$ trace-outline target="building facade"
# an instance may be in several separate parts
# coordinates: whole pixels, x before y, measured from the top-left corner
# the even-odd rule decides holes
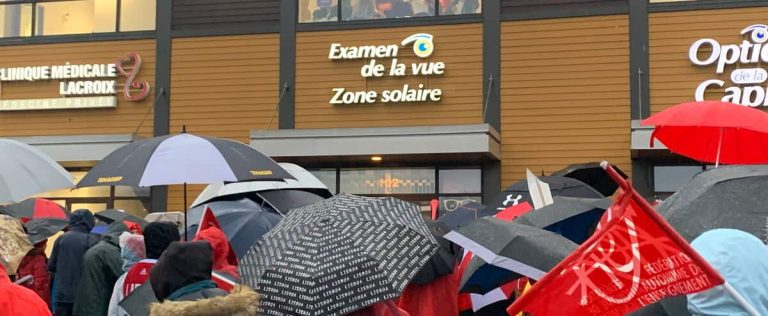
[[[526,169],[546,174],[576,163],[609,160],[631,175],[634,183],[647,197],[666,196],[706,166],[683,158],[649,142],[651,131],[638,121],[669,106],[696,99],[723,99],[755,107],[767,106],[764,62],[768,62],[766,2],[751,0],[647,1],[570,0],[547,2],[528,0],[298,0],[157,1],[153,0],[71,1],[14,0],[0,2],[0,136],[22,140],[42,149],[79,177],[113,149],[135,140],[187,130],[191,133],[229,138],[250,144],[280,161],[295,162],[314,172],[332,191],[376,196],[393,195],[425,205],[435,198],[448,210],[468,201],[488,202],[504,187],[524,178]],[[72,208],[147,210],[183,210],[182,187],[148,189],[96,188],[48,193],[44,195]],[[189,186],[193,197],[203,186]]]

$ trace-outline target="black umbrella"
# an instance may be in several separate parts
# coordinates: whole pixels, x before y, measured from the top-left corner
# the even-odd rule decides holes
[[[604,212],[612,205],[611,200],[606,198],[597,199],[574,198],[557,196],[553,198],[554,203],[536,210],[528,212],[522,216],[514,220],[517,223],[544,229],[551,231],[563,236],[576,243],[581,244],[591,235]]]
[[[732,228],[748,232],[763,240],[767,240],[766,231],[768,223],[768,197],[762,189],[768,187],[768,166],[726,166],[709,170],[698,174],[687,184],[657,207],[658,212],[687,240],[691,241],[704,232],[718,228]]]
[[[325,199],[325,198],[313,192],[299,189],[282,189],[280,190],[264,191],[256,193],[260,197],[274,207],[278,211],[283,214],[287,214],[290,210],[319,202]]]
[[[475,202],[471,202],[458,207],[454,210],[446,214],[439,217],[438,221],[446,225],[451,231],[467,225],[482,217],[495,215],[499,210],[487,210],[484,205]]]
[[[192,224],[197,224],[200,222],[202,215],[206,208],[210,208],[213,213],[217,218],[225,214],[240,212],[259,211],[265,211],[274,212],[274,214],[279,214],[278,212],[271,209],[267,206],[263,206],[247,198],[242,198],[235,200],[225,200],[206,203],[196,206],[187,211],[188,221]]]
[[[552,196],[560,196],[586,198],[604,198],[605,196],[588,185],[578,180],[569,177],[551,176],[543,176],[538,178],[549,185]],[[523,180],[513,184],[500,194],[495,203],[490,203],[488,207],[494,207],[498,211],[502,210],[510,206],[520,204],[518,203],[527,202],[533,205],[528,188],[527,181]]]
[[[438,248],[434,238],[425,224],[416,205],[392,198],[369,198],[347,195],[340,195],[316,204],[292,210],[277,227],[265,236],[240,260],[239,271],[243,280],[263,295],[260,304],[261,313],[272,315],[298,314],[309,315],[337,315],[349,313],[380,301],[397,297],[414,276]]]
[[[0,214],[4,214],[19,219],[53,218],[68,219],[70,215],[70,212],[60,205],[52,201],[40,198],[30,198],[21,202],[4,206],[0,206]]]
[[[610,177],[601,166],[599,162],[590,162],[588,163],[574,164],[553,173],[552,176],[560,176],[572,178],[582,181],[596,190],[605,196],[610,196],[614,194],[618,188],[618,184],[610,178]],[[629,177],[621,170],[618,167],[614,166],[614,168],[625,180]]]
[[[469,225],[458,230],[448,233],[444,237],[472,252],[477,257],[491,265],[537,280],[578,247],[576,244],[557,234],[538,228],[490,217],[480,219]],[[475,271],[464,270],[464,287]],[[488,289],[499,287],[503,282]]]
[[[263,236],[278,224],[283,216],[258,209],[253,210],[231,212],[216,216],[223,232],[224,232],[238,259],[242,258],[251,246],[252,246]],[[189,236],[194,236],[198,228],[198,223],[190,226],[187,232]]]
[[[120,222],[123,221],[128,221],[133,222],[139,225],[143,229],[148,223],[143,219],[121,211],[114,209],[108,209],[101,211],[94,214],[95,217],[106,224],[110,224],[116,221]]]
[[[430,258],[414,277],[411,282],[415,284],[427,284],[440,277],[453,273],[455,266],[462,254],[462,248],[442,237],[451,230],[443,223],[438,221],[427,219],[426,223],[432,233],[438,242],[439,248],[437,252]]]
[[[31,242],[35,244],[47,239],[66,228],[69,224],[67,219],[53,218],[38,218],[36,219],[32,219],[25,223],[24,226]]]

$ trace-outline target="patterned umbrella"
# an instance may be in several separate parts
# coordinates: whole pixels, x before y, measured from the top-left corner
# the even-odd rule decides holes
[[[341,315],[360,309],[380,301],[397,297],[420,269],[438,248],[436,241],[422,219],[417,206],[394,198],[370,198],[347,195],[340,195],[319,203],[293,210],[241,259],[239,268],[242,279],[262,294],[261,313],[269,315]]]
[[[12,274],[17,270],[22,258],[26,255],[28,251],[32,249],[32,245],[24,231],[21,222],[17,219],[4,215],[0,215],[0,263],[4,263],[6,265],[8,273]]]

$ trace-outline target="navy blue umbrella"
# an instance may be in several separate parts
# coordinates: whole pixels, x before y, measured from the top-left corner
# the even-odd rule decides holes
[[[283,216],[273,213],[256,209],[254,210],[232,212],[216,216],[235,253],[239,259],[243,257],[251,246],[252,246],[264,235],[277,225],[281,220]],[[198,228],[199,223],[190,226],[187,232],[189,236],[194,236]]]
[[[485,206],[481,204],[473,202],[465,204],[448,213],[439,217],[437,221],[443,223],[449,230],[455,230],[471,223],[482,217],[495,215],[499,211],[491,210],[486,210]]]
[[[603,214],[612,204],[611,200],[606,198],[600,199],[574,198],[555,196],[553,204],[541,208],[537,210],[531,211],[514,220],[517,223],[544,229],[558,234],[580,245],[591,236]]]

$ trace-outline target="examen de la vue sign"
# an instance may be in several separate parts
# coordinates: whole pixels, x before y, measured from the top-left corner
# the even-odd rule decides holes
[[[31,82],[55,80],[59,80],[59,98],[33,99],[19,99],[11,100],[2,98],[2,90],[0,90],[0,111],[38,110],[57,109],[94,108],[115,107],[118,90],[118,77],[125,77],[125,82],[122,87],[122,94],[127,101],[139,101],[145,98],[149,94],[150,86],[148,82],[136,80],[142,64],[141,57],[136,53],[130,53],[109,64],[70,64],[0,68],[0,84],[7,82]]]
[[[407,64],[399,62],[397,57],[401,46],[413,45],[413,53],[424,60],[434,52],[433,36],[425,33],[418,33],[407,37],[400,44],[359,46],[344,46],[338,43],[332,43],[329,52],[329,60],[341,60],[370,59],[367,63],[361,67],[360,74],[363,78],[378,77],[432,76],[441,75],[445,72],[445,62],[420,61]],[[436,102],[441,100],[443,90],[425,88],[424,83],[413,87],[405,83],[401,89],[377,91],[373,90],[349,91],[345,88],[333,88],[329,104],[370,104],[378,102],[385,103],[414,102]]]
[[[693,43],[689,50],[689,60],[696,65],[705,66],[715,65],[715,74],[723,74],[726,67],[735,64],[739,64],[738,68],[733,70],[730,74],[730,81],[737,86],[730,86],[725,88],[725,94],[720,100],[752,107],[763,106],[768,106],[768,88],[760,85],[768,80],[768,72],[758,64],[762,63],[768,63],[768,25],[756,24],[744,28],[741,32],[741,36],[748,36],[749,40],[745,39],[739,44],[724,45],[713,39],[700,39]],[[725,87],[725,81],[717,79],[709,79],[700,83],[695,92],[695,101],[704,101],[704,94],[708,89]]]

